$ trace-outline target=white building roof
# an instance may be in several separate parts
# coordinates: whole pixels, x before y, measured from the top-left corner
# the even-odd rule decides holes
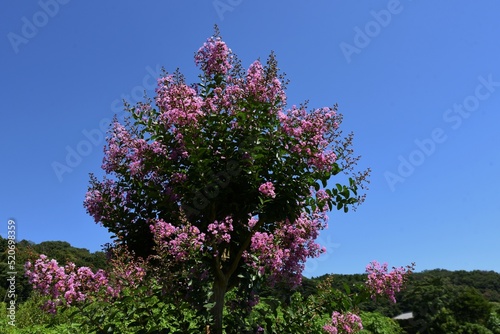
[[[409,313],[404,313],[397,316],[392,319],[396,320],[405,320],[413,318],[413,313],[411,312],[407,312]]]

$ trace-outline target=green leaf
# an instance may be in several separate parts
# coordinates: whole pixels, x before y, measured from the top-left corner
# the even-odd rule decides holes
[[[351,293],[351,290],[349,286],[345,281],[343,284],[345,290],[348,295]]]
[[[320,189],[320,185],[318,183],[314,183],[314,187],[316,191],[319,191]]]
[[[206,310],[210,310],[215,306],[215,302],[211,303],[208,303],[204,305],[204,308],[208,309]]]

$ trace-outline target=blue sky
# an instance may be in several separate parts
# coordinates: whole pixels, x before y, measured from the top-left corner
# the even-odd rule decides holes
[[[162,65],[172,73],[178,66],[191,82],[196,80],[198,73],[193,60],[194,53],[212,33],[214,24],[218,24],[224,39],[246,67],[257,58],[266,59],[271,49],[276,52],[280,67],[291,81],[287,92],[289,104],[299,104],[308,98],[310,107],[330,106],[337,102],[344,117],[343,129],[355,133],[354,149],[363,157],[359,166],[372,168],[371,183],[366,202],[354,213],[331,212],[329,229],[322,232],[319,241],[327,247],[327,254],[308,262],[304,274],[309,277],[330,273],[361,273],[369,261],[376,260],[398,266],[416,262],[418,270],[441,268],[452,270],[500,270],[500,130],[500,43],[499,3],[495,1],[342,1],[320,0],[312,2],[244,0],[196,1],[96,1],[43,0],[0,3],[0,73],[2,116],[0,136],[1,143],[0,234],[6,236],[8,218],[17,222],[17,238],[35,241],[60,240],[94,251],[108,241],[108,233],[86,214],[82,204],[91,172],[101,175],[105,126],[115,113],[121,113],[121,98],[137,103],[145,89],[152,95],[155,76]],[[53,166],[67,166],[57,174]]]

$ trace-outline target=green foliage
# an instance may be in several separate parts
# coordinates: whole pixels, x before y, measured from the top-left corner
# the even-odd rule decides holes
[[[398,323],[394,320],[379,313],[361,312],[361,317],[363,325],[363,329],[359,334],[399,334],[403,333],[403,330]]]
[[[491,304],[485,298],[478,290],[472,287],[458,286],[451,284],[450,279],[446,277],[435,276],[416,282],[408,292],[407,302],[412,305],[415,318],[412,322],[409,331],[422,333],[426,332],[439,333],[492,333],[485,326],[489,321],[492,308]]]
[[[463,287],[465,288],[455,289],[458,290],[450,304],[450,308],[456,318],[463,322],[484,324],[488,319],[491,312],[491,305],[476,289],[469,287]]]
[[[66,311],[56,315],[52,315],[45,312],[40,308],[47,299],[46,297],[41,296],[37,293],[33,293],[28,300],[19,304],[16,310],[15,317],[15,326],[8,325],[7,311],[7,307],[6,303],[1,303],[0,308],[1,319],[0,320],[0,328],[6,328],[8,333],[27,333],[31,334],[42,333],[54,334],[77,333],[85,333],[85,331],[80,332],[77,324],[71,322]]]
[[[245,322],[246,327],[240,327],[244,331],[238,330],[239,331],[227,330],[227,333],[255,333],[257,329],[262,328],[265,333],[298,333],[323,333],[322,327],[329,322],[331,315],[315,297],[311,295],[305,299],[300,293],[296,292],[291,298],[287,306],[274,298],[264,298],[258,303],[252,311],[249,317]]]
[[[491,303],[492,309],[486,325],[486,327],[490,329],[494,334],[500,334],[500,303]]]
[[[126,288],[123,292],[123,297],[112,302],[96,301],[72,307],[68,310],[72,322],[80,323],[82,333],[187,333],[202,333],[208,320],[187,303],[172,302],[176,292],[163,292],[158,284],[149,281],[150,285],[144,285],[135,289]]]
[[[416,273],[412,276],[415,282],[419,282],[430,277],[447,279],[451,285],[458,286],[464,286],[473,287],[479,291],[480,291],[483,296],[490,301],[495,302],[500,302],[500,273],[492,271],[482,271],[478,270],[470,271],[458,270],[460,271],[451,271],[440,269],[434,269],[436,270],[425,271],[420,273]]]
[[[469,323],[467,323],[460,326],[459,327],[457,333],[462,334],[493,334],[493,332],[487,328],[481,325],[477,324]]]

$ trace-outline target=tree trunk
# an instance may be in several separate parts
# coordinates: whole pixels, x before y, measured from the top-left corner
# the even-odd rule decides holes
[[[214,326],[215,326],[214,330],[209,333],[214,334],[223,334],[223,314],[225,294],[227,290],[227,286],[228,282],[227,279],[223,278],[217,277],[214,282],[213,293],[214,291],[213,298],[215,305],[212,310],[214,318]]]

